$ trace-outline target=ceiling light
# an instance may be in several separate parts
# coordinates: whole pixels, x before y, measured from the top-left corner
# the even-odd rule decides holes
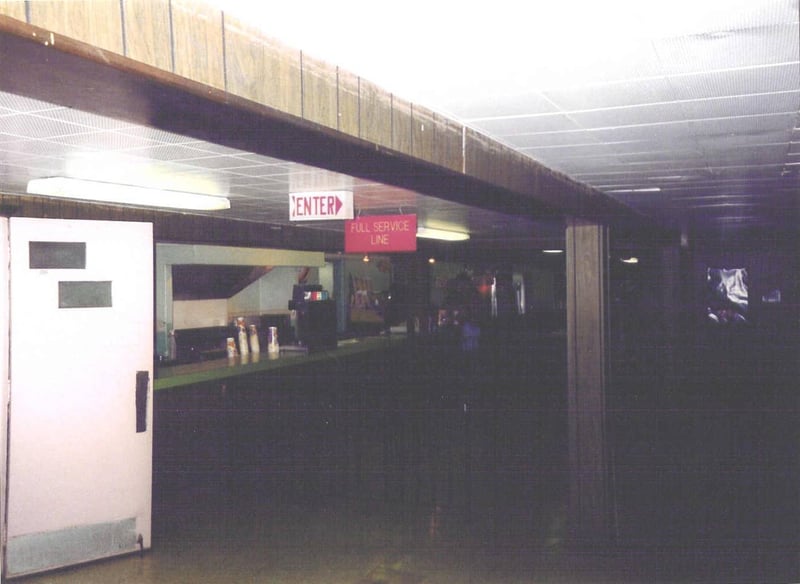
[[[644,188],[616,189],[608,190],[604,192],[609,193],[613,193],[617,194],[628,193],[650,193],[661,192],[661,187],[646,187]]]
[[[31,180],[27,186],[27,193],[31,194],[110,203],[118,203],[132,205],[206,211],[230,209],[230,201],[226,196],[172,190],[148,188],[144,187],[63,177],[51,177]]]
[[[471,236],[467,233],[463,232],[449,231],[423,227],[418,227],[417,232],[417,237],[421,238],[434,239],[446,241],[461,241],[468,240]]]
[[[629,257],[627,258],[623,258],[622,257],[621,262],[627,264],[638,264],[639,262],[638,258],[636,257]]]
[[[545,249],[541,251],[543,252],[541,253],[550,254],[559,254],[563,253],[564,249]]]

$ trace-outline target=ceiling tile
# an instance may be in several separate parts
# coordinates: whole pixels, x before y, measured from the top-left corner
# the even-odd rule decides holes
[[[572,131],[580,129],[567,115],[559,114],[542,114],[523,116],[514,116],[491,119],[485,119],[479,122],[473,122],[472,125],[478,129],[491,135],[499,137],[504,140],[512,139],[516,136],[543,133]]]
[[[674,140],[681,143],[696,134],[692,132],[692,126],[690,122],[683,120],[664,120],[661,121],[633,126],[623,126],[617,127],[611,126],[594,129],[590,132],[599,140],[613,143],[635,141],[655,141],[672,144]]]
[[[29,114],[19,114],[4,117],[2,121],[2,133],[10,136],[39,139],[51,139],[55,137],[68,136],[81,133],[85,133],[88,130],[82,126],[78,126],[74,124]]]
[[[796,61],[757,67],[736,68],[668,77],[677,98],[683,100],[698,100],[731,96],[757,95],[782,92],[796,92],[800,86],[800,65]]]
[[[71,108],[65,107],[60,107],[36,112],[34,115],[40,117],[70,124],[88,131],[97,130],[122,130],[134,127],[130,123],[115,119],[91,114]]]
[[[596,144],[600,143],[597,136],[591,132],[580,129],[559,132],[522,134],[516,134],[513,138],[508,140],[521,149],[538,147],[545,148],[554,148],[585,144]]]
[[[595,84],[590,87],[583,86],[552,89],[547,90],[545,94],[563,113],[600,110],[611,108],[630,106],[642,106],[652,104],[668,103],[674,100],[672,84],[660,73],[653,77],[635,77],[618,80],[605,84]]]
[[[194,166],[206,169],[221,170],[229,170],[233,171],[242,168],[250,168],[250,163],[244,159],[228,155],[209,155],[205,153],[201,156],[197,156],[198,152],[195,152],[195,157],[189,158],[176,158],[175,161],[187,166]]]
[[[189,159],[194,159],[203,153],[194,148],[178,144],[156,144],[137,148],[131,148],[125,151],[127,155],[161,161],[178,161]]]
[[[135,137],[111,131],[85,131],[85,132],[54,138],[53,141],[63,145],[65,151],[70,147],[92,152],[124,152],[150,148],[156,145],[153,141],[143,137]]]
[[[723,118],[734,118],[754,115],[785,114],[793,116],[797,113],[800,102],[800,86],[796,90],[777,93],[711,98],[687,101],[681,104],[688,118],[693,120]],[[791,127],[792,123],[790,120],[787,127]]]
[[[606,144],[594,143],[592,144],[577,144],[554,147],[519,147],[522,151],[541,161],[562,160],[567,160],[575,158],[580,159],[590,157],[607,156],[609,152],[609,148]]]
[[[445,104],[452,116],[468,124],[479,123],[484,119],[489,119],[499,117],[548,113],[557,113],[557,107],[547,98],[538,92],[515,92],[510,89],[503,92],[503,87],[497,88],[485,88],[479,92],[456,97]]]
[[[569,117],[578,125],[583,128],[621,128],[644,125],[661,124],[672,120],[681,121],[686,119],[685,111],[681,103],[661,103],[643,105],[597,109],[569,113]]]
[[[796,14],[795,21],[787,24],[746,28],[655,40],[654,45],[667,75],[688,74],[718,71],[727,71],[746,68],[797,62],[800,42],[797,33]]]
[[[690,122],[690,133],[696,136],[708,136],[743,135],[760,136],[766,133],[779,132],[792,127],[796,117],[796,113],[769,114],[769,113],[736,117],[703,119]]]

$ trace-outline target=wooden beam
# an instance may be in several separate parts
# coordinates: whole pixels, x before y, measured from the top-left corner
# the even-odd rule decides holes
[[[126,0],[103,4],[120,7],[121,18],[109,18],[109,47],[117,34],[139,61],[118,53],[118,44],[109,50],[82,41],[93,42],[91,27],[66,28],[80,40],[0,14],[0,90],[264,155],[305,164],[408,189],[437,198],[536,219],[573,215],[604,222],[641,221],[629,208],[490,139],[466,131],[462,125],[414,104],[409,104],[351,74],[292,51],[279,49],[232,19],[229,24],[218,9],[199,10],[190,0],[170,2],[171,28],[169,45],[155,22],[149,32],[146,0]],[[151,55],[142,52],[142,42],[151,37],[159,44]],[[275,74],[261,87],[256,80],[267,73]],[[171,46],[171,60],[163,53]]]

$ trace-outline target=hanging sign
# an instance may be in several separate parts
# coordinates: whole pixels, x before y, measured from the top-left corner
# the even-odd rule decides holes
[[[290,193],[290,221],[335,220],[352,219],[354,214],[353,209],[353,193],[349,191],[316,191],[318,192]]]
[[[413,214],[408,215],[382,215],[359,217],[357,219],[345,222],[345,253],[368,253],[416,251],[417,216]]]

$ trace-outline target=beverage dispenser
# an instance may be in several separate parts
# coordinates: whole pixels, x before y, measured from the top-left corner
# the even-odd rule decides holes
[[[334,300],[329,297],[328,291],[324,290],[321,285],[304,285],[294,285],[292,298],[289,302],[289,309],[296,311],[296,337],[298,342],[307,348],[309,352],[320,350],[335,348],[337,344],[337,332],[336,309]]]

